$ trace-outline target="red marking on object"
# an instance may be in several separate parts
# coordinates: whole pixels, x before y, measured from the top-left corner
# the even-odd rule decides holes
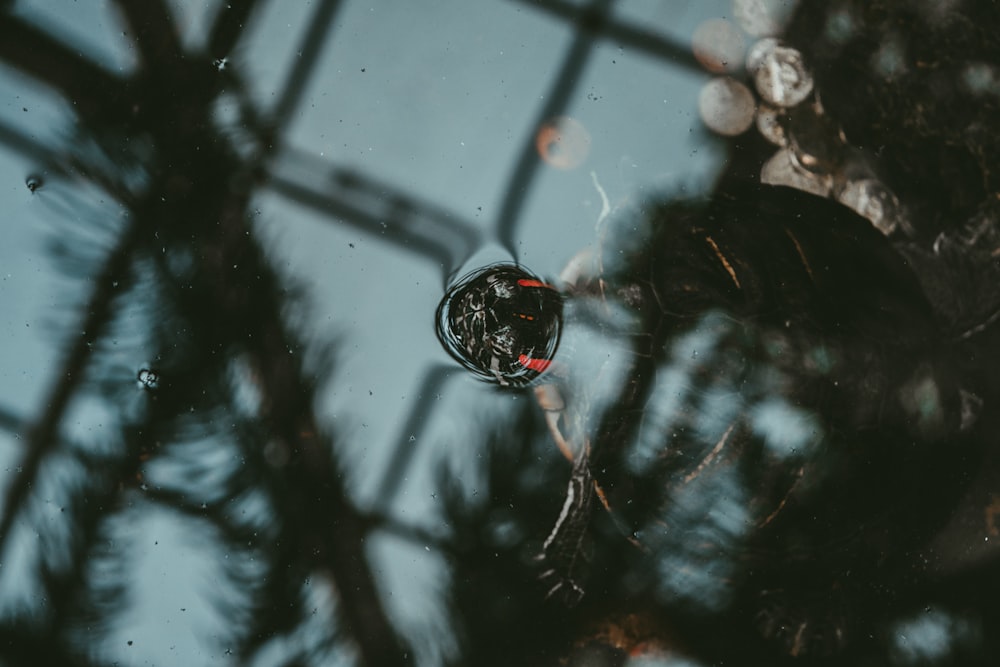
[[[524,354],[520,354],[518,360],[522,366],[540,373],[548,369],[552,362],[550,360],[540,359],[533,359]]]
[[[518,279],[517,282],[518,285],[524,287],[537,287],[541,288],[556,289],[551,285],[543,282],[536,279]]]

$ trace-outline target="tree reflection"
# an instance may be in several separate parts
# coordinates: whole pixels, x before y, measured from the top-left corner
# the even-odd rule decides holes
[[[256,108],[233,55],[258,2],[220,4],[203,49],[187,51],[165,1],[115,2],[136,47],[140,65],[129,75],[107,71],[4,6],[0,11],[0,59],[71,103],[76,123],[57,152],[13,125],[0,124],[0,142],[38,163],[23,185],[41,200],[56,181],[100,192],[101,206],[69,197],[48,203],[58,221],[48,251],[66,280],[87,289],[82,300],[60,306],[66,336],[52,384],[29,420],[0,405],[0,427],[21,436],[0,513],[0,643],[7,664],[104,665],[106,641],[128,626],[131,598],[143,591],[136,531],[176,517],[203,550],[180,551],[217,580],[209,594],[224,618],[227,659],[239,664],[409,664],[416,649],[458,664],[852,664],[985,664],[997,651],[998,604],[978,590],[997,573],[995,550],[971,560],[964,551],[980,535],[996,475],[998,266],[996,14],[971,3],[801,3],[777,52],[813,78],[793,103],[771,94],[769,116],[782,145],[781,164],[829,199],[759,184],[776,149],[757,133],[729,139],[730,164],[709,198],[652,197],[605,220],[593,271],[569,280],[558,421],[527,395],[476,394],[452,436],[476,455],[476,483],[456,481],[453,460],[436,462],[444,509],[440,531],[405,523],[392,513],[438,391],[462,381],[430,363],[373,505],[361,508],[351,488],[359,472],[335,454],[339,437],[315,411],[321,385],[339,382],[330,346],[307,344],[297,326],[305,291],[277,272],[253,222],[253,197],[264,188],[421,258],[449,276],[485,241],[473,224],[390,185],[283,148],[282,142],[341,3],[318,2],[297,59],[273,108]],[[530,4],[576,30],[539,120],[562,115],[595,40],[608,38],[679,67],[697,67],[694,57],[657,33],[619,21],[606,0],[581,8],[563,1]],[[445,636],[409,641],[385,608],[387,577],[373,564],[369,545],[381,535],[436,553],[434,587],[448,606],[420,600],[425,615],[445,618]],[[593,490],[570,577],[585,595],[573,606],[542,575],[561,564],[545,554],[568,488]],[[492,237],[515,256],[517,223],[538,166],[533,131],[519,154]],[[574,469],[552,447],[553,422],[591,458]],[[943,553],[934,539],[955,514],[969,525]],[[832,199],[887,217],[880,231]],[[222,102],[235,108],[232,127],[218,127]]]
[[[4,57],[78,102],[82,131],[103,161],[86,152],[72,163],[76,174],[99,185],[127,209],[110,248],[88,253],[76,244],[65,249],[95,285],[42,412],[26,432],[23,463],[8,488],[0,530],[0,550],[10,555],[26,526],[44,526],[40,498],[57,497],[65,512],[25,569],[33,573],[21,601],[32,632],[12,641],[11,657],[30,655],[42,636],[60,638],[50,651],[78,652],[71,641],[85,625],[112,621],[127,592],[120,574],[128,571],[129,550],[105,548],[118,525],[134,520],[136,503],[154,503],[208,526],[221,549],[235,553],[224,568],[228,586],[242,593],[223,602],[238,621],[230,628],[235,655],[245,661],[271,640],[308,624],[307,576],[329,578],[337,589],[336,613],[341,622],[323,629],[326,640],[305,642],[295,650],[315,658],[343,633],[367,664],[401,664],[408,661],[384,613],[363,548],[366,522],[347,498],[331,452],[330,441],[313,414],[316,373],[330,371],[322,358],[307,372],[298,340],[286,322],[288,289],[275,274],[251,230],[249,202],[263,155],[247,163],[213,129],[212,104],[224,81],[210,60],[226,57],[253,2],[220,12],[206,54],[183,54],[164,3],[120,3],[136,38],[144,66],[129,80],[107,75],[12,16],[4,16]],[[74,409],[84,401],[100,401],[113,424],[98,443],[61,444],[60,431]],[[137,369],[145,393],[124,379],[108,339],[120,329],[133,336],[156,366],[157,382],[149,383],[150,369]],[[130,176],[130,164],[141,165],[142,179]],[[255,402],[242,401],[248,389],[257,394]]]

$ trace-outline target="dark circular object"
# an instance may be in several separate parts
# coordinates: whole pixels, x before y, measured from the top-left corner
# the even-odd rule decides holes
[[[562,297],[558,290],[529,272],[513,264],[498,263],[481,268],[465,276],[448,290],[438,307],[436,315],[437,334],[446,350],[461,364],[482,379],[506,386],[522,386],[529,383],[547,369],[558,346],[562,323]]]

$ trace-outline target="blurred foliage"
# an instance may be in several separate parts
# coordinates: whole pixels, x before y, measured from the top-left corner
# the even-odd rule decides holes
[[[101,665],[138,589],[133,528],[161,512],[184,519],[193,540],[214,545],[221,574],[212,596],[228,624],[218,641],[234,664],[407,664],[414,659],[387,613],[366,543],[380,529],[439,547],[446,557],[455,664],[596,665],[803,664],[986,665],[999,654],[1000,603],[981,590],[997,578],[997,552],[967,559],[964,547],[991,530],[1000,396],[1000,226],[995,165],[1000,163],[1000,13],[987,2],[802,2],[790,17],[784,40],[800,50],[815,76],[825,124],[837,128],[905,207],[908,222],[887,238],[835,202],[756,182],[773,148],[755,134],[729,140],[730,164],[710,198],[654,198],[614,213],[601,233],[600,269],[570,289],[569,325],[586,332],[576,348],[565,417],[592,437],[591,473],[610,502],[588,516],[582,601],[566,606],[541,579],[543,543],[561,513],[571,467],[557,455],[539,407],[525,399],[504,416],[472,414],[464,446],[482,453],[476,490],[452,481],[448,464],[440,464],[447,531],[435,536],[356,506],[348,491],[355,472],[336,458],[333,434],[313,412],[321,382],[338,382],[331,349],[307,349],[295,324],[304,293],[277,272],[253,226],[251,206],[338,3],[322,2],[275,116],[251,108],[234,67],[223,67],[256,3],[233,2],[215,16],[204,51],[185,52],[165,2],[116,3],[135,40],[140,66],[128,78],[103,70],[1,5],[0,59],[72,102],[78,122],[62,154],[45,156],[51,175],[100,192],[115,204],[107,208],[66,200],[48,250],[66,279],[86,286],[83,301],[63,304],[61,367],[32,424],[3,419],[22,434],[21,464],[6,483],[0,530],[4,591],[0,599],[0,651],[4,664]],[[442,265],[481,240],[413,200],[398,198],[392,236]],[[335,201],[280,182],[293,199],[342,214],[346,223],[379,234],[358,203],[379,188],[343,179]],[[237,91],[251,147],[240,152],[214,124],[212,107],[224,90]],[[603,356],[625,351],[622,381],[598,387]],[[956,516],[961,526],[950,550],[935,554],[934,541]],[[515,212],[535,167],[518,174],[507,201]],[[581,41],[605,20],[597,9],[577,17]],[[36,156],[46,151],[4,130],[5,143]],[[398,221],[412,218],[435,222],[424,238]],[[101,421],[89,438],[68,424]],[[559,16],[570,11],[561,3],[542,3]]]

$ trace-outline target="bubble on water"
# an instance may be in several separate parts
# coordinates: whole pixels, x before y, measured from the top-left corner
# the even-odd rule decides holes
[[[436,331],[441,343],[453,358],[483,380],[492,381],[504,386],[527,384],[547,369],[558,345],[562,323],[562,295],[551,285],[518,266],[504,263],[492,264],[467,274],[450,288],[438,306]]]
[[[801,53],[795,49],[784,45],[771,37],[757,42],[750,50],[747,59],[747,70],[752,74],[757,91],[766,102],[772,105],[785,108],[794,106],[805,100],[813,90],[814,82],[811,73],[807,70]]]
[[[34,193],[38,190],[43,187],[44,183],[44,179],[40,175],[36,174],[32,174],[27,177],[25,182],[26,186],[31,193]]]
[[[758,37],[774,35],[782,31],[798,3],[794,0],[733,0],[733,14],[742,29],[749,34]]]
[[[781,110],[775,107],[768,105],[760,105],[755,116],[756,126],[759,133],[769,142],[775,145],[782,147],[786,146],[788,142],[788,138],[784,127],[781,122]]]
[[[141,388],[149,390],[156,390],[159,386],[160,378],[158,372],[149,368],[141,368],[137,374],[137,383]]]
[[[744,132],[752,125],[756,105],[752,94],[746,86],[731,77],[719,77],[710,81],[703,86],[699,96],[699,114],[704,124],[714,132],[726,136],[735,136]]]
[[[746,51],[746,43],[738,28],[730,21],[723,19],[710,19],[700,24],[693,34],[692,41],[692,51],[695,57],[704,68],[714,73],[722,73],[735,70],[740,68]]]
[[[795,158],[791,150],[786,148],[779,151],[762,166],[761,173],[761,182],[770,185],[784,185],[825,197],[829,195],[832,189],[832,179],[831,175],[811,173],[803,169]]]

